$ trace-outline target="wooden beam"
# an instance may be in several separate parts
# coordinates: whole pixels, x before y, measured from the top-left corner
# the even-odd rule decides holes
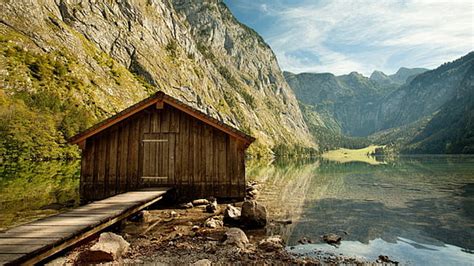
[[[112,125],[124,120],[129,117],[147,108],[157,102],[158,100],[154,98],[151,98],[150,101],[134,109],[129,112],[114,118],[95,129],[90,131],[83,135],[82,135],[78,138],[71,141],[72,144],[78,144],[84,140],[94,135],[111,126]]]
[[[161,100],[160,100],[156,102],[156,109],[163,109],[164,107],[164,102]]]

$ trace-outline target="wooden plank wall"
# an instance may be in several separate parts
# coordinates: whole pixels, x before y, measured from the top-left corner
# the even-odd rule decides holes
[[[144,187],[163,186],[171,186],[176,188],[179,196],[183,198],[188,198],[212,196],[227,198],[243,198],[245,194],[245,149],[244,144],[235,138],[196,119],[183,112],[165,104],[163,109],[157,109],[153,106],[142,111],[92,137],[87,139],[83,154],[81,178],[81,196],[85,201],[101,199],[120,193]],[[159,176],[167,176],[167,179],[141,179],[145,175],[151,174]],[[145,140],[166,138],[167,142],[142,142]]]

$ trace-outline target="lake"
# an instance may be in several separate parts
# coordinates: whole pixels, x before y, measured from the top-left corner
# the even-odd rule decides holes
[[[280,162],[269,165],[250,165],[249,174],[254,179],[265,184],[259,199],[267,205],[271,213],[271,218],[277,221],[292,220],[292,224],[287,226],[276,224],[268,232],[281,234],[287,242],[291,252],[319,257],[320,251],[362,257],[373,261],[380,255],[387,255],[391,259],[405,264],[420,265],[474,265],[474,157],[464,156],[411,156],[385,162],[379,159],[377,164],[358,162],[339,163],[320,159],[303,163]],[[322,242],[321,235],[335,233],[342,236],[343,240],[340,245],[335,247]],[[312,244],[301,245],[297,242],[304,237],[311,240]]]
[[[247,162],[247,176],[264,184],[259,199],[270,210],[270,218],[276,222],[267,228],[268,234],[281,234],[287,242],[291,252],[319,257],[319,251],[362,257],[373,261],[380,255],[385,255],[404,264],[425,265],[472,265],[474,245],[474,157],[464,156],[411,156],[388,161],[381,159],[371,162],[351,162],[339,163],[322,159],[291,161],[265,162],[252,160]],[[0,229],[6,228],[60,212],[79,204],[79,162],[69,162],[25,163],[0,167]],[[329,233],[335,233],[343,237],[341,245],[336,247],[323,243],[320,236]],[[314,243],[302,245],[297,242],[304,237]],[[290,225],[284,225],[287,220],[293,221]]]

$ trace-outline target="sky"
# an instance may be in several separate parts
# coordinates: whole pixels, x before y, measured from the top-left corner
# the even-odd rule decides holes
[[[474,1],[439,0],[280,0],[223,0],[238,20],[257,31],[272,48],[282,69],[296,73],[307,72],[328,72],[340,75],[356,71],[368,76],[376,69],[392,75],[401,67],[422,67],[433,69],[445,62],[452,61],[474,50]]]

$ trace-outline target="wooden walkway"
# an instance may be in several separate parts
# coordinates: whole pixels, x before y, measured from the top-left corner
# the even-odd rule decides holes
[[[98,201],[76,208],[64,213],[42,219],[20,226],[11,229],[3,233],[0,233],[0,265],[34,264],[77,243],[82,240],[93,235],[162,199],[163,195],[171,189],[169,188],[155,188],[145,190],[129,192]]]

